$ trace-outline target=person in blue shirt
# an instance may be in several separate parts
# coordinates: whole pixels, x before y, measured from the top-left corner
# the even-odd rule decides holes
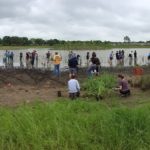
[[[78,60],[75,53],[74,52],[68,61],[69,71],[71,74],[76,74],[78,69]]]

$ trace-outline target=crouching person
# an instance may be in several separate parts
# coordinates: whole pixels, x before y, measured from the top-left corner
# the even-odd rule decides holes
[[[131,93],[129,87],[128,82],[124,77],[123,75],[119,74],[118,76],[119,80],[119,84],[118,88],[115,88],[115,90],[119,90],[120,93],[122,97],[125,97],[130,95]]]
[[[80,86],[78,80],[74,79],[76,78],[75,74],[71,74],[70,76],[70,80],[68,82],[69,96],[72,100],[75,99],[77,99],[75,98],[80,96]]]

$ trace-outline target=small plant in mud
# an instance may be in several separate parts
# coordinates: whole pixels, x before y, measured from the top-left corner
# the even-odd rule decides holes
[[[112,93],[112,88],[116,85],[117,81],[116,83],[116,78],[112,75],[106,74],[104,74],[99,77],[94,78],[90,78],[85,81],[83,85],[83,89],[85,90],[85,95],[88,96],[92,96],[96,97],[97,100],[101,99],[107,96],[110,96]]]

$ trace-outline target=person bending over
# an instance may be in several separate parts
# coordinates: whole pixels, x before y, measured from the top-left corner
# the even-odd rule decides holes
[[[119,81],[119,85],[116,89],[115,87],[115,90],[119,90],[121,95],[121,96],[126,97],[124,96],[129,96],[130,95],[130,91],[129,86],[127,81],[124,77],[124,76],[120,74],[118,75]]]
[[[76,78],[75,74],[71,74],[70,76],[70,80],[68,82],[69,96],[71,99],[76,99],[74,98],[79,97],[80,90],[80,86],[78,80],[74,79]]]

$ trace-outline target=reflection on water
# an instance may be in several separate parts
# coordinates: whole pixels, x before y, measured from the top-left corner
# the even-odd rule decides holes
[[[147,57],[150,52],[150,49],[143,48],[139,48],[141,49],[124,49],[125,53],[124,62],[124,66],[134,65],[134,59],[130,60],[129,57],[128,58],[130,52],[133,51],[133,52],[136,50],[137,52],[137,58],[136,63],[140,65],[147,65],[148,63]],[[116,50],[117,51],[121,49],[113,49],[111,50],[97,50],[95,51],[97,55],[101,62],[101,66],[109,66],[109,56],[112,50],[114,54],[114,58],[112,62],[112,65],[115,66],[117,65],[117,61],[115,57]],[[30,49],[26,50],[12,50],[11,52],[15,53],[14,54],[14,61],[13,66],[18,67],[21,65],[23,68],[23,66],[26,67],[26,52],[32,52],[33,50],[34,49]],[[40,68],[47,67],[46,64],[47,63],[46,54],[49,50],[50,49],[36,49],[36,50],[38,54],[38,62],[35,64]],[[68,66],[68,57],[69,51],[65,50],[50,50],[50,51],[52,55],[57,51],[62,57],[61,69]],[[81,60],[80,62],[82,67],[86,66],[87,62],[86,57],[87,52],[90,52],[90,57],[93,51],[92,50],[90,51],[85,50],[77,51],[74,50],[75,53],[80,55]],[[0,66],[5,66],[5,63],[4,65],[3,60],[5,52],[4,50],[0,50]],[[22,58],[22,62],[20,62],[20,52],[22,52],[23,56]],[[48,65],[49,68],[54,65],[51,65],[52,62],[48,64]]]

